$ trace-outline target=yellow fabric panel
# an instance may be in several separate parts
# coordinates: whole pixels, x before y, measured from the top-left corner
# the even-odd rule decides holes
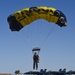
[[[35,16],[35,20],[39,19],[39,14],[37,13],[33,16]]]
[[[20,22],[22,26],[25,26],[29,23],[27,18],[25,18],[20,21]],[[24,23],[23,24],[23,22],[24,22]]]
[[[37,13],[45,14],[47,12],[44,12],[48,9],[47,8],[46,6],[42,6],[38,7],[39,12]]]
[[[20,12],[22,11],[19,10],[15,12],[14,15],[16,18],[16,20],[20,20],[21,19],[21,15]]]
[[[49,23],[50,22],[56,23],[58,21],[58,17],[54,16],[51,15],[49,19]]]
[[[31,23],[31,21],[29,17],[30,13],[29,12],[29,8],[25,8],[20,11],[24,14],[22,15],[26,18],[23,19],[26,23],[27,24]],[[28,14],[28,15],[27,15],[27,14]]]
[[[47,14],[54,15],[54,11],[57,9],[49,7],[46,9],[50,11],[47,12]]]
[[[47,14],[47,18],[45,19],[49,22],[53,22],[56,23],[58,21],[58,17]]]
[[[41,19],[45,19],[46,21],[46,14],[39,14],[39,18]]]
[[[56,9],[52,7],[48,7],[47,9],[55,11]]]
[[[22,26],[25,26],[26,24],[27,23],[23,20],[22,20],[20,21],[19,21]]]
[[[28,23],[29,25],[32,21],[31,18],[27,16]]]
[[[23,15],[22,15],[20,10],[16,12],[15,11],[14,16],[15,16],[17,21],[21,23],[21,25],[25,25],[25,23],[22,19],[24,18]]]
[[[47,14],[47,18],[46,18],[48,22],[52,22],[56,23],[58,21],[58,17],[54,16],[54,11],[55,13],[56,9],[51,7],[48,7],[47,10],[48,10]]]
[[[39,18],[47,20],[46,19],[46,14],[45,10],[47,10],[47,7],[45,6],[40,6],[38,7],[39,13],[38,11],[39,15],[38,14]]]
[[[51,15],[49,22],[53,22],[54,21],[54,17],[56,17]]]
[[[38,19],[37,16],[31,15],[30,18],[31,18],[31,22],[32,22]]]
[[[51,15],[47,14],[46,17],[46,19],[49,23],[50,21]]]
[[[30,14],[32,15],[30,17],[32,22],[35,20],[39,19],[39,15],[36,11],[32,11]]]
[[[25,15],[29,12],[29,8],[25,8],[21,10],[21,12],[24,16]]]
[[[24,11],[29,11],[29,8],[24,8],[20,11],[24,10],[22,11],[26,10]]]
[[[54,19],[54,21],[52,22],[57,23],[58,19],[59,18],[55,16]]]
[[[29,14],[30,16],[29,9],[30,8],[25,8],[20,11],[22,12],[24,17],[26,17],[22,20],[25,21],[26,24],[24,25],[25,24],[21,24],[24,26],[31,23],[32,22],[30,17]]]

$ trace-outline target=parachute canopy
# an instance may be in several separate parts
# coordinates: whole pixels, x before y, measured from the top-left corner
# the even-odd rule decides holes
[[[52,22],[61,27],[67,26],[67,21],[65,16],[61,11],[51,7],[41,6],[37,7],[35,7],[25,8],[21,10],[19,10],[8,16],[7,20],[9,24],[11,31],[20,31],[23,27],[28,25],[34,21],[39,19],[43,19],[49,21],[47,22]]]

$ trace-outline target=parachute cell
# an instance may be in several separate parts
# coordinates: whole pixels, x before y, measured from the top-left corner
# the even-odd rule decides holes
[[[56,10],[55,8],[43,6],[38,6],[40,7],[35,7],[25,8],[21,10],[19,10],[8,16],[7,20],[9,24],[11,31],[20,31],[24,26],[28,25],[34,21],[38,19],[44,19],[48,21],[48,22],[52,22],[56,24],[61,27],[68,26],[66,25],[67,21],[65,15],[63,14],[64,13],[59,10]]]

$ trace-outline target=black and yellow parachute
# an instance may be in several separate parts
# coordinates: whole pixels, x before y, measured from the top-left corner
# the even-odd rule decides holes
[[[65,16],[60,10],[56,10],[55,8],[43,6],[38,6],[40,7],[35,7],[25,8],[21,10],[19,10],[8,16],[7,20],[9,24],[11,31],[19,31],[20,30],[25,26],[31,23],[36,20],[41,19],[47,20],[48,22],[52,22],[56,24],[61,27],[67,26],[67,21]]]

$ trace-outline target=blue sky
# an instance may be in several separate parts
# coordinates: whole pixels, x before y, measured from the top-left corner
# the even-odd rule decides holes
[[[33,63],[32,56],[32,48],[36,47],[40,47],[41,49],[40,53],[40,57],[39,70],[42,68],[47,68],[49,70],[59,70],[59,68],[67,68],[67,71],[71,70],[75,70],[75,36],[75,15],[74,17],[75,11],[75,1],[73,0],[0,0],[0,73],[14,73],[14,71],[19,69],[23,73],[27,71],[32,70]],[[21,31],[17,32],[12,32],[9,28],[9,26],[7,22],[7,18],[9,15],[14,13],[15,11],[20,10],[27,7],[39,6],[43,6],[42,5],[56,8],[56,9],[60,10],[66,15],[68,23],[67,22],[67,27],[60,28],[60,27],[53,23],[50,23],[44,20],[38,20],[23,28]]]

